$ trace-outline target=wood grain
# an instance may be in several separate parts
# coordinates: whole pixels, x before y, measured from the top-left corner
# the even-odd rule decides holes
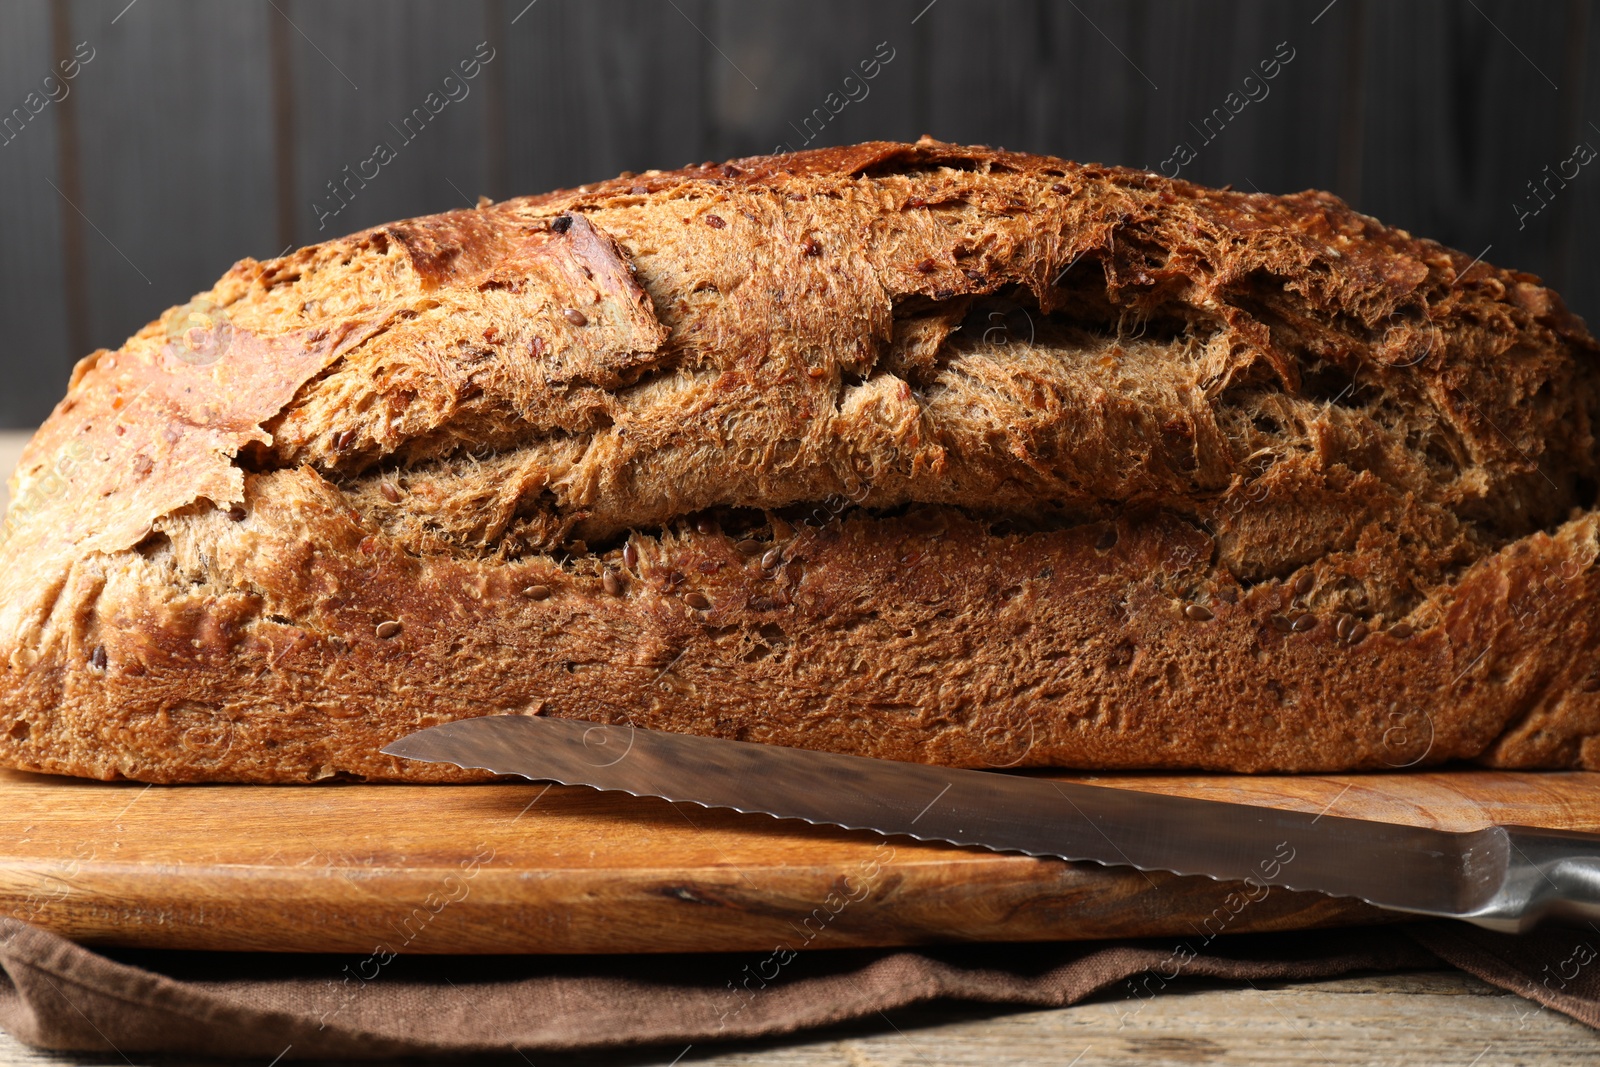
[[[266,17],[272,10],[262,5],[140,4],[116,19],[122,5],[76,0],[70,4],[75,41],[88,40],[97,53],[75,82],[84,252],[88,342],[94,347],[114,348],[165,310],[210,287],[231,264],[246,256],[269,257],[282,250],[274,239],[271,98],[257,88],[269,84]],[[49,403],[65,392],[66,376],[61,374]]]
[[[0,263],[0,320],[8,332],[5,355],[0,357],[0,426],[24,426],[41,419],[65,388],[72,359],[68,342],[61,230],[62,211],[70,211],[49,182],[59,183],[58,104],[52,102],[24,125],[0,129]],[[53,54],[51,14],[47,0],[20,0],[0,5],[0,119],[19,106],[28,114],[27,94],[42,91],[41,82],[48,75],[59,75],[58,57]],[[72,101],[79,84],[87,84],[93,64],[67,85],[64,101]]]
[[[1207,184],[1230,184],[1239,189],[1283,193],[1311,187],[1333,188],[1344,170],[1359,164],[1340,155],[1350,147],[1341,143],[1340,127],[1350,103],[1343,68],[1352,43],[1351,18],[1360,8],[1337,9],[1312,23],[1327,1],[1301,4],[1239,0],[1233,3],[1179,8],[1158,17],[1163,26],[1152,40],[1161,47],[1150,58],[1165,69],[1162,93],[1152,94],[1147,164],[1156,169],[1179,141],[1192,145],[1198,156],[1181,176]],[[1263,62],[1278,73],[1271,79],[1261,78]],[[1270,62],[1288,54],[1293,60],[1274,68]],[[1218,108],[1230,120],[1219,128],[1216,123]]]
[[[1251,776],[1142,774],[1075,778],[1084,783],[1275,807],[1284,809],[1462,831],[1498,824],[1516,824],[1594,832],[1600,830],[1600,774],[1585,772],[1521,772],[1465,769],[1440,771],[1302,776]]]
[[[867,4],[830,0],[798,6],[719,4],[707,31],[729,57],[710,66],[709,77],[714,157],[767,153],[782,145],[794,150],[874,139],[914,140],[924,132],[912,121],[918,86],[916,30],[911,21],[927,1],[897,0]],[[876,56],[889,58],[889,63],[868,63],[875,77],[863,80],[860,65]],[[808,57],[804,65],[792,62],[795,54]]]
[[[269,17],[291,19],[290,64],[296,132],[293,229],[297,242],[312,243],[399,218],[472,206],[489,187],[487,143],[502,133],[487,129],[488,81],[482,68],[475,78],[462,81],[459,68],[490,35],[483,4],[447,5],[418,0],[395,3],[364,0],[340,4],[304,3],[280,0]],[[395,153],[390,161],[370,163],[380,142]],[[413,116],[421,108],[425,123]]]
[[[703,160],[715,154],[709,141],[710,109],[706,88],[712,63],[723,63],[699,29],[707,28],[708,4],[692,0],[658,3],[653,0],[611,0],[579,4],[530,3],[526,0],[507,0],[500,8],[499,36],[504,53],[499,74],[504,77],[510,110],[505,137],[509,195],[520,195],[610,178],[624,170],[665,169]]]
[[[1600,1037],[1583,1025],[1457,972],[1432,971],[1285,984],[1216,984],[1180,980],[1179,988],[1148,1001],[1130,1021],[1130,1004],[1111,996],[1060,1009],[1018,1011],[970,1004],[917,1005],[852,1025],[755,1041],[561,1056],[559,1060],[523,1053],[530,1061],[579,1067],[873,1067],[1065,1065],[1081,1053],[1077,1067],[1186,1067],[1200,1062],[1252,1065],[1380,1064],[1425,1067],[1600,1063]],[[129,1060],[114,1052],[65,1054],[29,1048],[0,1033],[0,1067],[125,1067]],[[459,1064],[521,1065],[525,1059],[508,1052],[505,1056],[464,1058]],[[374,1061],[369,1067],[407,1067],[417,1061]]]
[[[1571,230],[1555,236],[1563,256],[1561,262],[1562,292],[1571,307],[1586,319],[1592,330],[1600,325],[1600,270],[1596,270],[1595,249],[1600,246],[1600,197],[1594,194],[1600,186],[1600,173],[1583,175],[1583,182],[1572,190],[1580,194],[1569,198],[1571,210]],[[1570,109],[1576,118],[1570,130],[1568,151],[1580,142],[1600,150],[1600,61],[1600,12],[1590,0],[1571,0],[1577,17],[1573,44],[1578,53],[1578,68],[1566,83],[1574,96]],[[1584,171],[1600,170],[1591,163]]]
[[[1381,915],[1358,903],[1276,890],[1234,915],[1223,907],[1231,888],[1218,882],[954,848],[570,788],[515,784],[475,786],[153,787],[6,773],[0,776],[0,910],[89,944],[223,950],[370,951],[377,945],[419,953],[652,952],[899,945],[944,941],[1072,939],[1191,934],[1201,927],[1233,933],[1376,921]],[[1095,783],[1460,829],[1513,820],[1559,828],[1600,828],[1600,774],[1521,775],[1469,770],[1406,775],[1249,778],[1212,776],[1098,776]]]
[[[1550,256],[1552,238],[1570,225],[1570,211],[1586,194],[1577,183],[1555,199],[1550,208],[1520,225],[1514,203],[1539,204],[1526,186],[1571,154],[1570,131],[1564,128],[1564,100],[1578,89],[1569,80],[1562,95],[1567,16],[1566,4],[1525,5],[1511,0],[1480,0],[1472,4],[1371,5],[1368,30],[1363,183],[1360,210],[1476,256],[1492,245],[1486,260],[1548,276],[1557,265]]]
[[[1409,1067],[1458,1067],[1540,1063],[1585,1064],[1600,1062],[1600,1037],[1585,1026],[1458,973],[1426,972],[1285,984],[1225,985],[1195,982],[1139,1005],[1110,996],[1063,1009],[999,1012],[966,1005],[918,1006],[864,1024],[783,1043],[771,1041],[723,1050],[697,1047],[679,1063],[708,1067],[982,1067],[1026,1064],[1089,1067],[1176,1067],[1204,1063],[1239,1065],[1405,1065]],[[682,1049],[677,1047],[640,1063],[666,1067]]]

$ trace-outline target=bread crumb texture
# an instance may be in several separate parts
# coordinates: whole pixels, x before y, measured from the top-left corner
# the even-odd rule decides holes
[[[149,781],[471,780],[477,775],[380,756],[381,745],[426,725],[482,714],[548,714],[948,765],[1311,771],[1417,766],[1464,758],[1499,767],[1600,767],[1600,533],[1596,523],[1598,350],[1582,323],[1533,276],[1496,268],[1357,214],[1325,192],[1277,196],[1213,190],[1152,174],[923,139],[705,164],[385,225],[264,262],[241,260],[212,289],[75,368],[67,394],[24,453],[0,547],[0,762],[23,769]]]

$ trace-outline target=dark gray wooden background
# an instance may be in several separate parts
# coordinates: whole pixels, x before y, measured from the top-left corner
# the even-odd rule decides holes
[[[1588,165],[1534,217],[1528,184],[1600,137],[1600,24],[1588,0],[1438,0],[1434,2],[1166,0],[535,0],[0,0],[0,118],[18,106],[80,41],[95,50],[60,103],[51,103],[0,148],[0,425],[30,427],[59,399],[72,361],[98,346],[113,347],[164,309],[207,287],[231,264],[383,221],[640,170],[800,146],[802,123],[882,41],[894,52],[862,98],[845,106],[812,143],[934,136],[1156,169],[1181,139],[1200,149],[1185,178],[1268,191],[1329,187],[1368,213],[1492,261],[1541,274],[1592,322],[1600,321],[1600,159]],[[483,72],[319,233],[313,202],[358,162],[484,41],[495,53]],[[1191,130],[1285,40],[1295,59],[1207,145]]]

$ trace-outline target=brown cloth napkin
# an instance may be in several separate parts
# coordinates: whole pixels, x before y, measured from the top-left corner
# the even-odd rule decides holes
[[[1434,923],[1219,937],[1197,952],[1181,942],[1145,941],[961,945],[913,950],[841,950],[782,955],[370,957],[143,952],[97,953],[9,918],[0,922],[0,1026],[20,1040],[41,1047],[75,1051],[166,1052],[237,1056],[366,1058],[448,1053],[538,1052],[700,1042],[791,1033],[938,998],[1040,1007],[1070,1005],[1104,989],[1126,994],[1129,1012],[1182,976],[1246,980],[1294,980],[1350,973],[1438,967],[1440,960],[1594,1026],[1600,1026],[1600,929],[1550,925],[1522,938],[1494,934],[1460,924]]]

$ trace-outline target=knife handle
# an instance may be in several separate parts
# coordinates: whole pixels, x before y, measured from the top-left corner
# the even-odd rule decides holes
[[[1509,849],[1502,885],[1489,904],[1464,917],[1473,923],[1495,930],[1521,934],[1547,916],[1581,922],[1600,923],[1600,835],[1521,826],[1503,826]]]

